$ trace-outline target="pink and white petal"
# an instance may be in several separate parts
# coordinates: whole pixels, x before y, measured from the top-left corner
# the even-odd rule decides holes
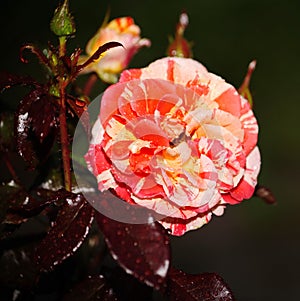
[[[159,214],[170,218],[176,218],[184,220],[187,219],[191,218],[199,214],[195,211],[191,210],[184,210],[184,208],[179,208],[173,204],[167,199],[159,197],[153,198],[140,198],[134,195],[130,196],[135,203],[154,211]]]
[[[154,115],[155,111],[159,111],[161,115],[165,115],[167,113],[184,97],[187,90],[185,87],[178,85],[162,79],[157,78],[155,79],[148,79],[142,80],[138,79],[134,79],[128,82],[121,83],[124,90],[118,101],[118,107],[123,116],[129,120],[137,116]],[[125,110],[129,110],[128,106],[130,106],[131,113],[129,115]]]
[[[246,155],[248,155],[253,149],[257,143],[258,138],[258,126],[257,121],[255,117],[248,101],[242,97],[241,98],[241,107],[242,105],[240,118],[244,131],[244,140],[243,145]]]
[[[231,205],[235,205],[240,203],[242,201],[239,201],[231,196],[230,193],[225,193],[227,194],[222,194],[222,200],[226,203]]]
[[[107,159],[106,155],[105,155],[101,146],[102,145],[90,145],[90,147],[88,151],[85,156],[85,159],[87,163],[88,169],[93,172],[97,179],[98,184],[98,188],[101,192],[110,188],[114,188],[118,187],[113,176],[111,172],[111,164]]]
[[[248,156],[246,160],[246,169],[244,175],[244,176],[237,187],[232,190],[231,190],[230,194],[234,199],[238,201],[242,201],[244,199],[248,199],[253,195],[255,187],[257,183],[257,178],[260,168],[261,161],[260,160],[260,153],[258,147],[255,147],[252,151]]]
[[[187,232],[191,230],[194,230],[198,229],[209,222],[211,219],[212,214],[213,213],[209,212],[206,214],[202,214],[187,220],[181,219],[177,219],[169,218],[159,221],[164,227],[170,231],[172,235],[177,236],[181,236]]]
[[[124,88],[125,90],[126,83],[118,83],[108,87],[102,97],[100,111],[100,120],[103,126],[105,127],[107,123],[108,123],[112,116],[119,114],[119,103],[121,95],[124,93]]]
[[[143,184],[138,192],[135,192],[135,195],[141,199],[150,198],[165,197],[165,194],[162,187],[156,183],[156,182],[153,175],[152,174],[145,178],[144,177],[145,181],[144,180],[142,184]]]
[[[224,213],[226,207],[225,204],[220,204],[218,205],[214,208],[212,209],[212,213],[216,215],[217,216],[222,216]]]
[[[90,144],[89,148],[87,152],[84,156],[84,158],[86,162],[88,170],[94,174],[96,177],[98,173],[96,170],[95,159],[95,155],[94,157],[95,151],[95,146],[94,144]]]
[[[159,59],[150,64],[148,67],[142,69],[142,74],[140,78],[144,79],[153,78],[159,78],[172,81],[176,83],[185,85],[189,80],[193,80],[196,74],[208,74],[207,69],[203,65],[196,61],[191,59],[175,58],[166,57],[166,58]]]
[[[242,124],[240,120],[235,116],[230,113],[220,110],[216,110],[215,113],[214,118],[215,119],[210,122],[213,123],[218,124],[232,133],[238,140],[243,141],[244,136],[244,132],[242,128]]]
[[[244,136],[244,132],[242,128],[242,124],[240,120],[236,117],[229,113],[221,110],[216,109],[210,110],[202,108],[198,108],[185,115],[184,119],[187,123],[187,131],[191,132],[199,127],[199,130],[195,132],[199,134],[198,139],[204,134],[202,130],[206,127],[210,127],[210,125],[215,129],[214,131],[218,130],[219,134],[215,137],[221,140],[225,140],[226,141],[225,137],[222,139],[221,133],[225,130],[231,132],[235,139],[236,140],[243,141]]]
[[[114,190],[117,195],[123,200],[124,200],[130,204],[136,204],[132,201],[131,197],[131,194],[127,186],[123,185],[125,184],[118,183],[118,185]]]
[[[92,145],[101,144],[102,140],[103,140],[104,130],[99,118],[98,117],[92,129],[92,137],[90,143]]]
[[[136,79],[140,79],[142,72],[142,70],[140,69],[127,69],[122,72],[120,76],[119,83],[127,82]]]
[[[138,184],[141,178],[141,177],[135,174],[131,169],[129,165],[128,159],[124,159],[126,160],[115,160],[111,165],[111,171],[113,175],[117,182],[126,184],[131,190],[135,188]]]
[[[95,176],[97,176],[103,172],[103,171],[110,170],[111,166],[110,162],[108,162],[107,158],[104,153],[102,148],[101,145],[97,144],[98,145],[91,144],[88,151],[85,155],[85,159],[87,163],[88,169],[93,172]]]
[[[181,236],[185,234],[188,231],[185,222],[184,224],[184,220],[176,220],[169,219],[167,220],[159,221],[162,226],[172,235],[177,236]]]
[[[216,188],[212,193],[211,195],[205,195],[206,199],[204,200],[202,205],[197,208],[191,208],[189,209],[193,210],[199,214],[205,214],[210,211],[218,204],[220,203],[221,197],[221,196],[218,190]]]
[[[226,91],[224,86],[223,90],[224,89],[223,93],[219,94],[215,99],[219,106],[219,109],[227,112],[230,113],[235,116],[238,117],[240,116],[241,107],[241,103],[240,96],[234,87],[228,84],[227,83],[227,87]]]
[[[151,145],[160,146],[165,146],[165,147],[169,146],[169,140],[168,138],[162,129],[154,122],[150,119],[146,119],[137,120],[137,122],[133,130],[133,133],[136,138],[139,139],[147,141],[151,141]]]
[[[235,153],[235,150],[238,149],[241,144],[240,140],[235,136],[228,130],[218,125],[206,123],[201,126],[195,133],[197,136],[199,138],[204,136],[210,139],[217,139],[223,141],[224,143],[225,148],[229,149],[231,152]]]

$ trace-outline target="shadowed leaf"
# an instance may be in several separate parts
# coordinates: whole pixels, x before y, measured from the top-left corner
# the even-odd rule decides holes
[[[111,269],[105,267],[103,273],[106,278],[109,282],[113,289],[113,290],[118,298],[123,301],[152,301],[153,290],[154,289],[141,282],[131,275],[127,274],[121,267],[117,266]]]
[[[30,248],[24,249],[9,249],[3,250],[0,254],[0,271],[1,269],[0,278],[0,283],[8,287],[17,288],[29,288],[34,287],[37,275],[37,271],[34,266],[31,260],[30,255]]]
[[[17,214],[16,215],[8,213],[12,208],[21,206],[25,203],[29,201],[30,197],[28,193],[24,189],[20,187],[12,181],[11,183],[7,184],[2,184],[0,187],[0,223],[7,224],[12,224],[17,225],[22,223],[26,221],[27,217]]]
[[[88,233],[93,219],[93,209],[84,199],[81,194],[74,194],[66,192],[64,199],[65,203],[60,209],[56,220],[53,224],[45,238],[41,242],[36,249],[34,257],[40,270],[45,271],[49,271],[53,269],[55,265],[59,264],[74,253],[81,245]]]
[[[0,92],[2,92],[5,90],[17,85],[28,86],[36,86],[36,87],[40,86],[33,78],[29,77],[25,77],[12,74],[11,74],[7,72],[0,72]]]
[[[14,119],[13,114],[5,113],[4,112],[0,114],[0,152],[7,151],[12,151],[14,148],[13,127],[14,129]]]
[[[8,184],[4,184],[0,185],[0,240],[4,239],[17,229],[17,225],[10,223],[12,224],[5,224],[4,222],[7,217],[7,212],[9,208],[10,204],[10,200],[13,199],[14,195],[16,195],[20,189],[20,188],[17,184],[12,181]],[[22,219],[23,221],[23,218],[19,218]],[[19,224],[22,222],[18,223]]]
[[[19,224],[26,221],[29,218],[35,216],[39,214],[47,207],[56,201],[60,200],[61,194],[60,196],[59,192],[55,194],[51,191],[52,195],[44,193],[43,198],[39,198],[43,194],[39,194],[39,191],[35,191],[36,195],[33,196],[23,189],[20,189],[17,193],[16,192],[10,200],[9,198],[9,205],[6,216],[3,223],[12,224]]]
[[[181,300],[190,301],[233,301],[235,300],[231,291],[228,286],[221,277],[217,274],[213,273],[191,274],[184,273],[183,271],[173,269],[169,271],[168,279],[168,294],[171,301],[183,301]]]
[[[159,223],[139,224],[127,224],[112,220],[100,214],[97,214],[97,222],[104,235],[109,248],[113,257],[128,274],[131,274],[142,282],[158,289],[164,286],[166,276],[170,262],[170,251],[169,240],[165,230]]]
[[[0,224],[4,221],[9,204],[8,200],[17,192],[19,188],[18,187],[6,184],[2,184],[0,187]]]
[[[17,225],[26,222],[30,216],[29,212],[27,212],[21,209],[32,203],[36,203],[37,201],[23,189],[20,189],[15,193],[7,200],[9,205],[8,204],[8,209],[4,220],[3,223],[9,224],[13,224]]]
[[[82,282],[70,291],[63,299],[63,301],[83,301],[81,300],[90,301],[94,301],[98,300],[105,301],[118,301],[111,288],[107,285],[103,275],[96,276],[90,277]]]

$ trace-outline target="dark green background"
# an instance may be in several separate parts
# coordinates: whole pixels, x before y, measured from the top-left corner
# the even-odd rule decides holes
[[[300,224],[299,220],[300,200],[299,194],[300,182],[300,137],[299,133],[300,85],[300,1],[254,0],[204,0],[194,1],[190,0],[114,1],[91,0],[81,1],[69,1],[77,24],[77,36],[69,42],[70,50],[75,47],[84,48],[85,44],[101,24],[109,2],[112,18],[130,14],[142,28],[142,36],[152,39],[152,48],[141,50],[131,62],[131,66],[141,67],[156,59],[165,55],[168,35],[172,34],[180,12],[185,8],[190,18],[190,25],[185,36],[194,43],[194,58],[205,64],[209,70],[221,76],[234,85],[238,87],[242,80],[249,62],[255,58],[258,64],[251,85],[255,103],[254,110],[260,125],[259,144],[262,156],[262,168],[259,178],[260,183],[271,188],[278,200],[278,204],[270,207],[255,197],[239,205],[227,208],[224,217],[214,217],[210,224],[201,229],[172,240],[173,261],[176,266],[188,272],[219,272],[229,284],[239,301],[299,300],[300,276]],[[35,59],[29,55],[33,64],[25,65],[18,62],[18,48],[24,42],[35,42],[45,47],[47,40],[55,41],[48,24],[58,1],[40,0],[23,1],[1,2],[0,30],[1,29],[0,69],[34,75],[41,74]],[[15,94],[8,92],[2,96],[1,111],[5,107],[14,108]]]

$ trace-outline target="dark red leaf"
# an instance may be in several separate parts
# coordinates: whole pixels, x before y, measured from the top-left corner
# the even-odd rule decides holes
[[[57,118],[56,113],[57,109],[54,104],[52,98],[44,93],[39,95],[37,93],[34,103],[30,106],[29,115],[31,119],[31,123],[32,131],[34,132],[40,143],[42,143],[46,137],[50,134],[51,131],[57,127]]]
[[[104,235],[109,248],[113,257],[128,274],[131,274],[142,282],[154,287],[158,289],[164,286],[166,276],[170,262],[170,249],[168,236],[164,228],[159,223],[139,224],[127,224],[112,220],[100,214],[97,214],[97,222]]]
[[[32,91],[27,95],[23,98],[18,107],[17,111],[15,115],[15,133],[17,140],[17,149],[19,153],[25,160],[25,161],[31,165],[36,164],[37,159],[35,155],[33,143],[30,138],[30,134],[32,119],[31,121],[30,110],[32,105],[39,99],[43,92],[39,89],[37,89]]]
[[[112,48],[119,47],[123,47],[123,45],[122,44],[118,42],[113,41],[104,44],[100,46],[97,50],[86,62],[81,65],[77,66],[77,74],[82,70],[88,65],[90,64],[99,58],[101,54],[102,54],[108,50]]]
[[[5,90],[17,85],[28,86],[33,86],[38,87],[40,86],[33,78],[29,77],[25,77],[12,74],[11,74],[7,72],[0,72],[0,91],[1,93]]]
[[[231,301],[235,300],[233,295],[229,287],[219,275],[215,273],[189,274],[179,270],[171,269],[168,275],[168,294],[171,301],[183,301],[181,300],[190,301]]]
[[[105,301],[117,301],[118,299],[114,294],[111,288],[107,285],[103,275],[96,276],[90,277],[81,283],[73,289],[64,297],[63,301],[94,301],[98,300]]]
[[[18,107],[15,117],[15,131],[17,151],[29,166],[33,169],[38,163],[39,159],[46,159],[55,139],[56,129],[57,124],[56,121],[56,109],[52,100],[48,95],[44,88],[40,87],[34,90],[33,90],[23,98]]]
[[[59,264],[74,253],[81,245],[88,233],[93,219],[93,209],[85,200],[82,195],[69,193],[66,192],[64,199],[66,203],[61,207],[56,220],[45,237],[36,249],[34,257],[40,270],[45,271],[50,271],[58,264]]]
[[[19,189],[8,201],[8,205],[9,204],[5,219],[4,219],[3,223],[16,225],[21,224],[27,221],[30,216],[26,211],[21,209],[32,203],[36,203],[37,201],[23,189]]]
[[[255,196],[256,196],[262,199],[265,203],[270,204],[276,204],[276,199],[274,195],[270,189],[264,186],[258,185],[257,184],[255,191]]]
[[[4,222],[7,218],[7,214],[10,204],[10,202],[20,189],[20,188],[17,184],[12,181],[8,184],[4,184],[0,185],[0,240],[4,239],[14,232],[18,226],[17,225],[21,224],[24,219],[24,217],[19,217],[19,222],[14,224],[10,223],[11,224],[7,224]]]
[[[29,218],[39,214],[46,206],[57,200],[53,197],[39,198],[35,194],[34,196],[24,189],[12,181],[12,182],[8,184],[4,184],[0,186],[0,223],[7,225],[19,225],[27,221]]]
[[[30,133],[31,121],[29,116],[29,112],[31,101],[32,93],[31,91],[21,102],[17,110],[15,117],[15,130],[16,142],[17,150],[20,155],[25,161],[33,169],[37,165],[38,161],[37,156],[35,152],[33,143],[30,138]]]
[[[19,224],[25,222],[29,218],[37,215],[41,213],[45,208],[59,199],[61,193],[57,192],[55,196],[53,195],[42,198],[38,198],[38,194],[34,196],[30,195],[28,192],[23,189],[21,189],[13,195],[8,201],[9,204],[6,216],[3,223],[10,224]]]

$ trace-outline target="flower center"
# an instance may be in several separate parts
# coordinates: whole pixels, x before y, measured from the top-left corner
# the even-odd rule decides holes
[[[170,140],[170,145],[171,147],[175,147],[179,145],[181,142],[185,142],[191,139],[191,138],[188,134],[187,136],[185,131],[184,131],[180,133],[178,137],[174,138],[171,142]]]

